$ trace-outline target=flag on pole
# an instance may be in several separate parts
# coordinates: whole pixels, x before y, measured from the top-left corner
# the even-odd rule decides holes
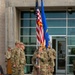
[[[36,0],[36,31],[37,43],[39,45],[44,44],[44,34],[42,21],[41,15],[40,11],[38,7],[38,0]]]
[[[46,48],[48,47],[48,44],[50,39],[49,38],[48,29],[46,21],[46,19],[44,11],[43,0],[41,0],[41,14],[43,26],[44,31],[44,35]]]

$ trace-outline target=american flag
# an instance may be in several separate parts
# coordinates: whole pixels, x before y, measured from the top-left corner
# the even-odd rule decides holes
[[[39,45],[44,44],[44,34],[42,21],[41,14],[39,8],[37,8],[36,11],[36,31],[37,43]]]

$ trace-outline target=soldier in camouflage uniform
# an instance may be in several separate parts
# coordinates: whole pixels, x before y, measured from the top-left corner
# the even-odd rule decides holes
[[[19,75],[19,66],[20,62],[19,64],[20,56],[20,42],[17,41],[15,44],[15,48],[12,50],[11,55],[12,53],[11,57],[12,69],[12,75]]]
[[[10,75],[12,74],[11,61],[11,48],[9,46],[7,51],[6,52],[6,56],[5,54],[6,58],[7,66],[6,64],[7,67],[7,74]]]
[[[19,63],[20,61],[19,70],[19,75],[24,75],[24,69],[26,62],[25,54],[24,49],[25,51],[25,45],[22,43],[20,43],[20,59]]]
[[[47,49],[48,58],[49,68],[48,74],[51,75],[53,75],[55,63],[54,64],[54,59],[56,59],[56,51],[54,49],[50,47],[50,44]]]
[[[32,71],[33,74],[31,75],[47,75],[47,70],[48,62],[48,58],[46,50],[41,46],[40,46],[38,50],[35,51],[32,59],[33,69],[33,73]]]

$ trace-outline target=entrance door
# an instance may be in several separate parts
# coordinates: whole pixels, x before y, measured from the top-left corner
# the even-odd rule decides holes
[[[55,73],[61,73],[59,74],[64,73],[65,73],[66,67],[66,59],[65,61],[66,55],[66,38],[64,37],[52,37],[52,46],[56,51],[56,61],[55,70],[56,68]]]
[[[64,38],[60,37],[61,38],[56,38],[56,56],[57,54],[56,63],[56,73],[65,73],[65,72],[66,66],[65,68],[66,64],[66,59],[65,61],[66,53],[66,40],[64,36]]]

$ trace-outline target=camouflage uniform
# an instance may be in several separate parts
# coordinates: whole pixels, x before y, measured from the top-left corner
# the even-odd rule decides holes
[[[11,51],[8,51],[7,49],[6,53],[5,57],[6,55],[6,59],[10,59],[11,57]]]
[[[19,63],[20,61],[19,70],[19,75],[24,75],[24,69],[26,62],[26,60],[24,50],[21,49],[20,52],[20,59]]]
[[[19,63],[20,59],[20,49],[15,47],[12,51],[11,59],[12,67],[12,75],[19,75],[19,67],[20,61]],[[15,68],[14,66],[15,64]]]
[[[55,67],[54,59],[56,59],[56,51],[54,49],[50,48],[47,49],[48,58],[49,66],[50,66],[49,75],[53,75],[52,74],[54,71],[54,65]]]
[[[39,53],[39,50],[36,50],[34,53],[32,60],[33,68],[33,73],[32,71],[33,74],[31,75],[39,75],[37,74],[42,75],[47,75],[47,68],[48,64],[46,63],[48,63],[48,59],[47,52],[44,50],[43,49],[41,53]],[[35,66],[40,65],[40,69],[35,68],[37,67]],[[40,58],[36,58],[38,57],[35,55],[40,54]],[[36,63],[36,61],[37,61],[37,62]]]

